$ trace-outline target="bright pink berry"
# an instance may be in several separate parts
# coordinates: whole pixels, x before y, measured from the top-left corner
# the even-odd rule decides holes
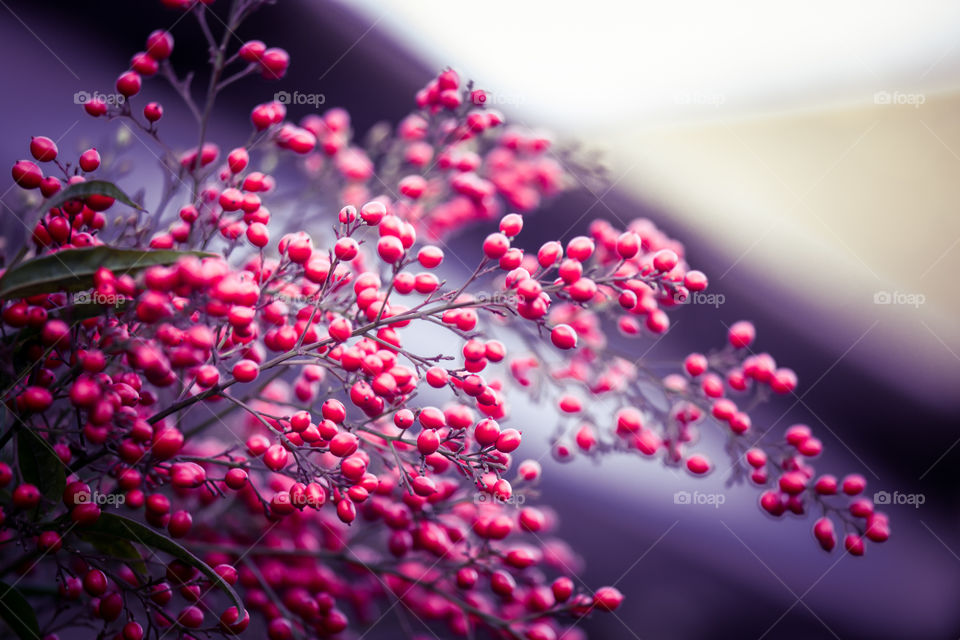
[[[174,44],[173,36],[168,32],[164,30],[155,30],[148,35],[146,42],[146,53],[155,60],[160,61],[164,60],[170,56],[172,52]]]
[[[31,139],[30,148],[31,153],[36,160],[40,162],[49,162],[57,158],[58,150],[56,143],[50,138],[42,136],[38,136]]]
[[[709,460],[704,456],[700,454],[694,454],[689,457],[686,462],[686,466],[691,473],[698,475],[702,475],[707,473],[711,467]]]
[[[728,335],[728,339],[731,345],[736,348],[744,348],[749,346],[755,339],[755,330],[753,324],[747,321],[740,321],[735,323],[729,328]]]
[[[570,325],[562,324],[553,328],[551,332],[551,342],[558,348],[568,350],[576,347],[578,339],[576,331]]]

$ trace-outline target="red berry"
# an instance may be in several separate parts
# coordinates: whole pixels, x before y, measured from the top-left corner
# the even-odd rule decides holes
[[[151,102],[144,106],[143,113],[145,118],[150,122],[157,122],[163,117],[163,108],[158,102]]]
[[[503,233],[492,233],[483,241],[483,251],[487,258],[496,260],[502,257],[510,247],[510,241]]]
[[[523,225],[523,218],[518,214],[512,213],[504,216],[501,220],[499,226],[501,233],[510,238],[516,236],[521,232]]]
[[[31,153],[36,160],[40,162],[48,162],[53,160],[57,157],[58,151],[57,146],[53,140],[47,137],[41,136],[31,138],[30,149]]]
[[[593,601],[596,608],[602,611],[614,611],[621,605],[624,598],[621,592],[614,587],[602,587],[595,592]]]
[[[785,494],[794,495],[801,493],[806,488],[807,476],[799,471],[788,471],[781,476],[779,480],[779,487]]]
[[[838,488],[838,481],[833,475],[824,475],[817,479],[814,487],[816,492],[821,495],[835,495]]]
[[[346,416],[346,409],[342,402],[332,398],[325,401],[321,408],[321,410],[323,417],[336,423],[342,423]]]
[[[709,460],[704,456],[700,454],[694,454],[689,457],[686,462],[686,466],[691,473],[698,475],[702,475],[708,472],[711,468]]]
[[[802,444],[811,437],[811,429],[806,425],[799,424],[797,425],[793,425],[786,430],[785,435],[786,442],[796,447]]]
[[[253,223],[246,229],[246,238],[255,246],[261,248],[265,246],[269,243],[269,233],[265,224],[259,223]]]
[[[274,444],[265,452],[263,457],[265,465],[274,472],[278,472],[285,467],[289,459],[289,452],[280,444]]]
[[[631,232],[625,232],[618,237],[616,246],[617,252],[622,259],[628,260],[636,256],[640,249],[641,243],[639,236]]]
[[[674,251],[668,249],[664,249],[656,253],[653,260],[654,268],[661,272],[667,272],[673,269],[679,262],[679,258]]]
[[[347,432],[340,432],[330,442],[329,447],[332,454],[338,457],[346,457],[356,452],[359,445],[359,439],[354,435]]]
[[[419,420],[422,426],[426,429],[439,429],[446,425],[446,419],[444,414],[440,409],[433,407],[426,407],[419,413]]]
[[[38,539],[38,548],[42,551],[50,553],[55,553],[62,547],[62,541],[60,535],[53,531],[48,530],[41,533]]]
[[[372,201],[363,205],[360,210],[360,216],[369,226],[377,226],[387,213],[386,207],[382,202],[376,201]]]
[[[193,519],[189,512],[182,510],[172,513],[168,526],[168,530],[173,538],[179,538],[185,536],[189,531],[192,525]]]
[[[813,530],[814,535],[818,542],[825,551],[830,551],[836,546],[836,538],[833,523],[829,518],[824,517],[817,520],[814,525]]]
[[[575,348],[577,345],[577,333],[571,326],[564,324],[560,324],[553,328],[551,332],[551,342],[558,348],[566,350]]]
[[[340,260],[348,262],[356,258],[359,253],[359,245],[355,239],[348,237],[342,237],[334,244],[334,255]]]
[[[245,42],[239,49],[238,54],[240,58],[247,62],[258,62],[266,50],[266,46],[262,41],[256,40]]]
[[[377,244],[377,248],[378,254],[383,261],[389,264],[395,263],[404,255],[404,248],[400,239],[394,236],[387,235],[380,238]]]
[[[39,167],[31,161],[23,160],[18,162],[13,166],[12,173],[13,180],[21,187],[27,189],[33,189],[39,187],[43,179],[43,175]]]
[[[278,79],[284,76],[289,65],[290,59],[286,51],[279,48],[268,48],[259,57],[263,77],[270,79]]]
[[[23,392],[22,396],[24,408],[29,411],[38,412],[44,411],[52,404],[53,398],[49,390],[45,388],[37,386],[30,386]]]
[[[232,371],[234,378],[241,382],[250,382],[256,379],[259,374],[259,366],[255,361],[245,359],[236,363],[233,367]]]
[[[338,317],[331,322],[328,330],[330,337],[339,342],[345,342],[352,334],[352,323],[346,318],[342,317]]]
[[[755,330],[753,324],[748,321],[740,321],[735,323],[729,328],[728,335],[728,339],[731,345],[736,348],[744,348],[749,346],[755,339]]]
[[[180,612],[176,620],[183,626],[187,628],[199,628],[203,623],[204,613],[199,607],[192,606],[188,606]]]
[[[856,556],[863,556],[865,549],[865,545],[862,537],[855,534],[848,534],[844,540],[844,545],[849,554]]]
[[[123,627],[122,632],[123,640],[142,640],[144,636],[143,628],[140,624],[134,621],[130,621]]]
[[[108,110],[108,106],[104,100],[99,98],[92,99],[88,99],[83,105],[85,111],[90,115],[94,117],[98,117],[104,115]]]
[[[135,71],[143,76],[151,77],[158,71],[159,66],[156,60],[143,52],[139,52],[132,56],[130,65],[132,70]]]
[[[247,472],[239,468],[232,468],[226,473],[225,480],[225,484],[230,488],[234,490],[242,489],[246,485],[247,479]]]
[[[560,260],[563,254],[562,245],[558,242],[552,241],[544,244],[538,252],[537,257],[539,264],[544,268],[550,267]]]
[[[97,569],[92,569],[83,576],[83,589],[90,595],[96,597],[101,595],[106,592],[107,586],[107,580],[105,574],[101,571]]]
[[[700,375],[706,371],[708,366],[707,358],[703,354],[693,353],[688,355],[684,362],[685,368],[689,375],[696,377]]]
[[[474,437],[481,446],[486,447],[496,444],[501,434],[501,430],[499,425],[494,419],[485,419],[476,424],[474,433]]]
[[[236,606],[231,606],[220,616],[220,628],[232,635],[238,635],[244,631],[248,626],[250,620],[249,611],[244,611],[243,617],[240,617]]]
[[[41,494],[38,488],[34,484],[25,483],[16,487],[13,493],[13,503],[16,508],[24,510],[36,507],[39,503],[41,498]]]
[[[707,277],[700,271],[693,270],[688,272],[684,277],[684,285],[688,290],[696,292],[702,291],[706,289],[708,285]]]
[[[148,35],[146,42],[146,53],[155,60],[161,61],[167,58],[171,55],[174,44],[173,36],[168,32],[164,30],[155,30]]]
[[[515,429],[507,429],[502,431],[496,442],[496,449],[503,453],[510,453],[516,450],[519,446],[521,442],[521,433]]]
[[[435,429],[424,429],[419,435],[417,439],[417,447],[419,452],[425,456],[435,453],[439,448],[440,444],[440,440]]]
[[[141,90],[142,82],[140,75],[134,71],[129,71],[124,73],[117,79],[116,86],[118,92],[128,98],[134,96]]]
[[[842,485],[842,489],[844,493],[851,496],[861,494],[866,487],[867,481],[863,476],[858,474],[850,474],[843,479]]]
[[[574,584],[572,580],[565,576],[561,576],[553,581],[551,585],[551,589],[557,602],[565,602],[572,596],[574,589]]]
[[[440,265],[444,258],[443,251],[438,247],[432,245],[428,245],[420,249],[417,256],[419,263],[425,268],[431,269]]]
[[[510,574],[502,570],[496,570],[491,577],[491,590],[498,595],[505,597],[510,596],[516,588],[516,582]]]

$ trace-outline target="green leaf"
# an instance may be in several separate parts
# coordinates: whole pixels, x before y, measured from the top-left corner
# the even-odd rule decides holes
[[[0,582],[0,617],[21,640],[40,640],[39,628],[35,613],[33,608],[19,591],[4,582]]]
[[[8,270],[0,279],[0,299],[9,299],[63,290],[72,291],[87,289],[93,286],[93,275],[101,267],[111,270],[116,275],[136,272],[151,266],[173,264],[183,256],[211,257],[215,255],[207,252],[191,251],[121,249],[105,246],[97,246],[65,250],[31,259]]]
[[[134,520],[114,514],[104,513],[94,524],[85,528],[86,532],[118,538],[141,544],[149,548],[166,553],[190,566],[194,567],[202,573],[216,586],[226,593],[240,612],[244,611],[243,603],[233,588],[218,575],[212,568],[174,540]]]
[[[25,481],[36,486],[48,500],[58,504],[61,499],[65,486],[65,474],[64,465],[49,443],[28,427],[21,427],[17,433],[17,440],[18,462]]]
[[[139,210],[144,210],[127,196],[124,192],[111,182],[100,180],[93,180],[73,184],[59,191],[52,197],[44,202],[41,207],[43,211],[58,207],[71,200],[81,200],[92,195],[102,195],[111,197],[122,203]]]
[[[124,562],[142,578],[148,578],[148,570],[141,554],[127,539],[112,536],[99,532],[94,535],[89,535],[89,528],[78,532],[78,537],[92,545],[98,551],[107,556]]]

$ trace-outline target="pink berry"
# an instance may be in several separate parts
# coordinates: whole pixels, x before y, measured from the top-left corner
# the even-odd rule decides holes
[[[551,332],[551,341],[557,348],[567,350],[577,347],[578,337],[576,331],[568,325],[564,324],[560,324],[553,328]]]
[[[142,83],[140,75],[134,71],[128,71],[121,75],[117,80],[116,85],[117,91],[127,98],[134,96],[141,90]]]
[[[596,608],[602,611],[615,611],[622,603],[624,598],[621,592],[614,587],[602,587],[595,592],[593,601]]]
[[[43,174],[37,165],[30,161],[23,160],[14,164],[12,171],[13,180],[21,187],[25,189],[33,189],[39,187],[43,178]]]
[[[91,172],[99,168],[101,160],[99,153],[95,149],[91,148],[82,153],[79,159],[79,167],[85,172]]]
[[[40,162],[49,162],[57,158],[58,150],[57,146],[53,140],[47,137],[42,136],[38,136],[31,139],[30,148],[31,153],[36,160]]]
[[[250,382],[256,379],[259,374],[259,365],[255,362],[251,360],[242,360],[235,364],[232,371],[234,378],[241,382]]]
[[[150,122],[157,122],[163,117],[163,108],[158,102],[151,102],[144,106],[143,113],[145,118]]]
[[[744,348],[749,346],[755,339],[755,330],[753,324],[748,321],[738,321],[729,328],[728,335],[728,339],[731,345],[735,348]]]
[[[679,263],[679,258],[674,251],[668,249],[664,249],[655,254],[653,262],[654,268],[661,272],[666,272],[671,270]]]
[[[160,61],[164,60],[171,55],[174,45],[173,36],[168,32],[164,30],[155,30],[149,34],[146,43],[146,53],[155,60]]]
[[[691,473],[698,475],[702,475],[708,472],[711,468],[709,460],[704,456],[700,454],[694,454],[689,457],[686,462],[686,466]]]
[[[492,259],[498,259],[505,255],[510,246],[509,240],[503,233],[490,234],[483,242],[483,251],[487,258]]]

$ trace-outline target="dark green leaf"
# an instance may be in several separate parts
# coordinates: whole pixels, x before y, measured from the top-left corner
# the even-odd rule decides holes
[[[40,636],[39,627],[34,610],[21,593],[6,583],[0,582],[0,617],[21,640],[39,640]]]
[[[9,299],[63,290],[72,291],[87,289],[93,286],[93,275],[101,267],[111,270],[117,276],[127,273],[133,273],[151,266],[172,264],[184,256],[210,257],[216,254],[192,251],[120,249],[104,246],[98,246],[65,250],[31,259],[8,270],[0,280],[0,299]]]
[[[17,431],[17,440],[18,462],[25,481],[38,487],[42,494],[50,501],[57,503],[61,500],[65,485],[65,475],[64,464],[56,454],[50,444],[28,427],[24,426]]]
[[[208,565],[198,558],[185,548],[167,536],[136,521],[119,515],[103,513],[95,524],[85,528],[86,532],[125,539],[168,554],[190,566],[194,567],[202,573],[216,586],[227,594],[240,612],[244,611],[242,601],[232,587],[227,583]]]
[[[98,551],[106,556],[120,560],[129,566],[142,578],[146,578],[148,574],[146,565],[140,552],[127,539],[110,535],[100,532],[95,532],[91,536],[89,528],[79,532],[78,537],[89,543]]]
[[[42,206],[43,211],[58,207],[71,200],[83,199],[92,195],[102,195],[111,197],[122,203],[139,210],[144,210],[126,195],[123,191],[111,182],[100,180],[92,180],[71,185],[59,191],[52,197],[44,202]]]

